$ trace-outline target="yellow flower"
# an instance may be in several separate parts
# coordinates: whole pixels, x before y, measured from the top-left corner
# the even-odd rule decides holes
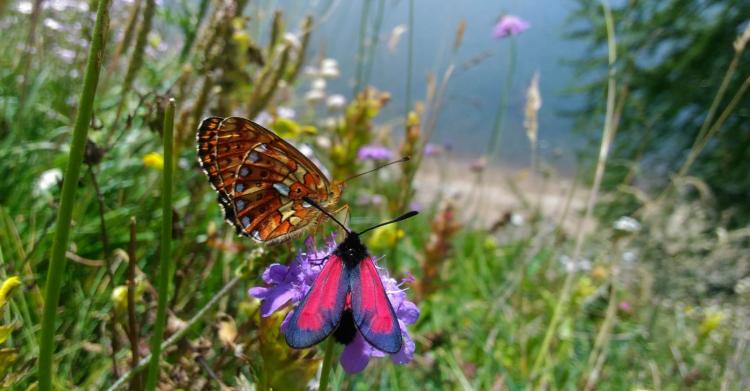
[[[399,239],[405,236],[405,231],[394,225],[388,225],[374,231],[368,242],[369,247],[376,251],[381,251],[393,247]]]
[[[723,322],[726,318],[726,314],[720,310],[714,309],[708,309],[705,314],[705,316],[699,328],[700,335],[706,335],[719,327]]]
[[[579,280],[575,291],[578,298],[585,298],[591,295],[596,292],[597,288],[593,283],[591,279],[583,275]]]
[[[0,309],[7,303],[7,298],[14,288],[15,288],[21,284],[21,280],[17,276],[13,276],[6,279],[2,284],[0,288]]]
[[[591,274],[593,278],[600,281],[606,279],[608,275],[608,271],[607,268],[601,265],[597,265],[592,269]]]
[[[112,292],[112,296],[111,297],[115,311],[119,313],[127,309],[127,288],[125,285],[121,285],[114,288]]]
[[[162,171],[164,164],[164,160],[163,156],[159,153],[155,152],[151,152],[143,156],[143,163],[146,167],[155,168]]]

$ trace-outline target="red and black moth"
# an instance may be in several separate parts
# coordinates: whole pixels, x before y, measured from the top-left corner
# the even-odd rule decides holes
[[[360,239],[360,235],[379,227],[407,219],[416,215],[416,211],[409,212],[395,219],[376,225],[358,233],[347,228],[325,210],[310,199],[305,199],[306,202],[320,210],[343,228],[346,232],[346,237],[327,258],[325,265],[302,302],[296,308],[284,331],[287,344],[294,348],[307,348],[320,342],[332,334],[337,341],[344,344],[351,342],[358,330],[367,342],[379,350],[393,354],[398,352],[402,345],[402,336],[398,320],[384,288],[373,259]]]

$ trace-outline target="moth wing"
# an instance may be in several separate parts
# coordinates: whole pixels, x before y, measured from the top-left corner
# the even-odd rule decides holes
[[[386,293],[372,257],[368,255],[352,270],[350,278],[351,301],[353,315],[356,326],[365,339],[376,348],[387,353],[396,353],[401,349],[402,338],[399,324],[393,308]]]
[[[295,308],[284,332],[288,345],[294,348],[307,348],[320,342],[333,332],[341,320],[349,287],[349,272],[338,255],[333,254],[328,259],[303,301]]]

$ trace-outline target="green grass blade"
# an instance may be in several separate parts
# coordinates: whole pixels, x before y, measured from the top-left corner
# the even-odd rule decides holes
[[[65,173],[60,206],[58,213],[52,251],[45,288],[45,301],[43,314],[38,367],[39,390],[46,391],[51,390],[52,380],[52,366],[54,347],[55,321],[65,263],[65,252],[69,241],[72,213],[88,130],[92,116],[93,106],[103,58],[106,31],[109,21],[109,0],[100,0],[85,72],[83,88],[79,101],[79,110],[75,120],[69,158]]]
[[[175,99],[170,99],[165,112],[163,135],[164,161],[163,176],[162,201],[161,252],[159,271],[159,279],[157,316],[151,341],[151,359],[146,384],[146,390],[150,391],[154,390],[158,378],[161,347],[164,331],[166,312],[167,298],[171,281],[170,269],[171,261],[172,223],[172,203],[173,169],[174,158],[173,153],[173,131],[175,107]]]

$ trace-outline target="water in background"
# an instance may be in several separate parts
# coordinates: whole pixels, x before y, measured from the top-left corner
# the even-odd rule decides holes
[[[570,174],[575,164],[574,150],[582,145],[581,132],[574,132],[572,120],[562,113],[576,107],[581,98],[564,94],[565,89],[576,84],[572,68],[562,63],[564,59],[578,58],[587,54],[583,44],[565,39],[566,21],[574,4],[553,0],[531,2],[519,0],[500,2],[486,1],[414,0],[414,14],[413,99],[423,99],[426,91],[426,75],[432,71],[439,80],[450,63],[458,66],[451,80],[433,141],[450,145],[457,156],[470,159],[485,151],[506,77],[510,41],[493,39],[492,29],[501,14],[513,14],[529,21],[532,27],[516,38],[517,63],[499,150],[499,160],[504,166],[524,167],[529,165],[529,148],[522,124],[526,86],[537,69],[541,76],[540,86],[543,102],[539,115],[539,151],[545,159],[563,173]],[[283,9],[290,23],[297,23],[304,14],[313,13],[320,23],[313,36],[309,58],[332,57],[339,61],[342,77],[328,84],[328,93],[340,93],[348,97],[352,95],[357,64],[361,15],[365,1],[323,0],[317,1],[283,0],[251,3],[260,16],[268,15],[276,9]],[[380,117],[386,120],[403,117],[406,91],[407,47],[408,33],[403,34],[393,53],[388,48],[388,41],[394,28],[401,25],[408,26],[408,0],[386,0],[369,84],[392,94],[392,100]],[[462,46],[454,56],[452,49],[456,29],[462,18],[467,22]],[[371,0],[367,26],[371,27],[377,16],[379,0]],[[464,64],[484,54],[490,56],[466,70]]]

